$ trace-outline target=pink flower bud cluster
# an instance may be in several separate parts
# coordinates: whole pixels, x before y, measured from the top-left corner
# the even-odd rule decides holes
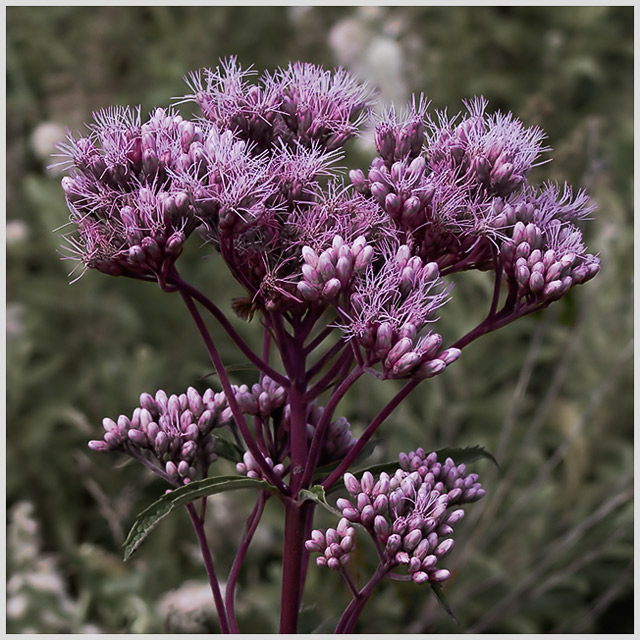
[[[191,157],[202,136],[200,127],[171,112],[159,108],[141,125],[139,110],[114,108],[96,114],[89,137],[70,138],[67,144],[60,147],[70,166],[70,174],[62,179],[62,185],[77,233],[67,237],[70,252],[79,257],[86,266],[113,275],[131,275],[137,277],[156,274],[167,263],[171,264],[179,255],[186,239],[196,226],[189,196],[174,183],[173,172],[187,162],[191,162]]]
[[[222,256],[234,276],[247,291],[248,306],[238,305],[246,318],[256,310],[304,316],[312,305],[334,305],[345,324],[346,333],[365,349],[370,364],[381,363],[384,377],[430,376],[439,372],[456,354],[433,352],[436,334],[428,335],[425,326],[444,299],[438,277],[469,269],[494,270],[506,276],[512,293],[536,306],[561,296],[573,285],[589,280],[598,270],[598,259],[586,253],[576,221],[591,211],[585,194],[549,186],[537,190],[526,182],[542,151],[543,132],[535,127],[528,128],[510,114],[487,114],[487,102],[481,97],[466,104],[466,113],[451,120],[444,111],[430,117],[423,97],[400,116],[391,108],[376,124],[375,141],[378,154],[366,173],[358,169],[349,172],[354,191],[337,176],[342,147],[356,132],[370,100],[369,92],[343,70],[327,71],[315,65],[296,62],[269,75],[243,70],[233,57],[216,69],[191,74],[192,94],[184,98],[200,104],[204,118],[192,123],[171,110],[158,109],[142,124],[139,111],[117,108],[98,113],[88,136],[70,140],[63,149],[71,170],[62,182],[76,233],[68,236],[69,250],[87,266],[111,274],[166,281],[188,237],[197,227]]]
[[[197,162],[178,172],[181,186],[191,195],[197,218],[204,224],[206,240],[218,248],[236,276],[247,289],[256,305],[271,311],[305,312],[310,302],[296,289],[300,276],[300,252],[306,241],[304,228],[317,211],[317,204],[327,189],[319,187],[319,179],[336,171],[331,167],[341,156],[339,149],[355,134],[368,99],[368,92],[342,70],[329,72],[310,64],[296,63],[271,75],[265,74],[253,84],[249,82],[250,71],[243,71],[233,58],[216,70],[191,75],[194,92],[191,96],[201,107],[209,127],[205,126]],[[337,277],[327,287],[327,295],[331,296],[337,281]],[[370,208],[368,202],[361,207],[366,214]],[[306,290],[306,295],[314,298],[315,292]],[[341,235],[334,225],[333,236]],[[321,236],[327,235],[328,229],[321,229]]]
[[[355,443],[357,439],[353,437],[350,428],[350,424],[345,417],[338,417],[329,423],[324,439],[320,456],[320,464],[326,464],[341,459],[346,455]],[[307,411],[307,420],[306,429],[309,442],[313,438],[324,412],[324,407],[316,405],[309,405]],[[287,403],[282,416],[281,427],[287,432],[290,428],[290,407]]]
[[[267,376],[264,376],[260,383],[255,384],[250,388],[246,385],[236,386],[232,386],[236,400],[241,410],[246,414],[266,418],[270,417],[275,410],[283,407],[287,398],[286,390]]]
[[[236,469],[239,474],[251,478],[265,480],[269,480],[263,476],[264,474],[262,470],[251,453],[248,451],[243,454],[243,461],[236,464]],[[273,471],[276,477],[281,478],[285,471],[285,466],[281,463],[275,464],[271,457],[266,456],[265,461]]]
[[[585,215],[593,209],[586,206],[587,198],[584,193],[578,193],[574,200],[570,190],[566,189],[562,199],[566,204],[561,208],[562,216],[554,216],[551,203],[557,201],[557,187],[548,184],[539,196],[527,190],[519,200],[495,208],[500,212],[495,217],[509,229],[501,244],[501,254],[506,277],[517,283],[519,294],[533,300],[555,300],[561,298],[573,285],[585,283],[599,272],[599,258],[587,253],[582,240],[582,234],[572,221]]]
[[[309,246],[302,246],[302,279],[297,285],[297,290],[304,300],[311,302],[318,300],[330,302],[335,301],[340,293],[348,289],[354,276],[362,272],[372,260],[374,248],[368,245],[365,236],[360,236],[351,243],[346,243],[341,236],[335,235],[331,247],[323,251],[319,255]]]
[[[446,302],[446,293],[439,278],[439,271],[436,263],[424,264],[420,258],[412,255],[408,245],[402,245],[395,250],[386,252],[384,263],[377,273],[370,268],[356,285],[351,301],[352,308],[350,318],[342,327],[347,337],[354,340],[366,351],[366,363],[370,366],[381,362],[384,378],[402,378],[411,376],[430,377],[443,371],[446,366],[456,360],[460,353],[458,349],[441,350],[442,339],[439,334],[426,330],[429,323],[434,320],[437,309]]]
[[[362,524],[375,541],[381,561],[390,571],[403,566],[412,581],[418,584],[429,582],[436,583],[446,580],[450,574],[449,570],[438,567],[437,563],[451,551],[455,542],[450,538],[454,525],[462,519],[465,511],[455,507],[478,500],[486,493],[477,481],[477,474],[467,474],[465,465],[456,465],[449,457],[443,464],[438,462],[436,453],[425,454],[423,449],[400,455],[400,467],[392,475],[382,472],[377,480],[367,470],[359,480],[351,473],[344,474],[344,484],[351,498],[338,498],[337,505],[347,522]],[[321,531],[313,531],[311,540],[306,543],[309,550],[323,552]],[[343,529],[349,526],[344,522]]]
[[[342,146],[358,132],[364,110],[368,107],[371,101],[371,93],[340,67],[332,72],[310,63],[295,62],[279,72],[276,77],[283,88],[283,99],[280,107],[281,119],[276,124],[276,129],[281,139],[288,142],[309,146],[314,143],[328,150],[336,149]]]
[[[424,221],[427,207],[431,204],[435,189],[430,185],[426,171],[426,160],[422,154],[424,145],[426,104],[422,98],[417,106],[414,101],[409,112],[402,117],[398,116],[392,107],[375,126],[375,143],[379,156],[373,159],[367,177],[361,169],[350,170],[349,176],[352,183],[358,191],[374,199],[396,224],[401,229],[413,229]]]
[[[376,143],[379,156],[373,160],[367,176],[360,170],[350,171],[350,179],[358,191],[376,201],[399,231],[401,240],[412,246],[412,253],[429,262],[435,262],[448,273],[470,269],[490,269],[494,267],[495,246],[498,250],[498,257],[505,272],[517,281],[522,294],[543,300],[561,297],[573,283],[585,282],[597,272],[597,260],[576,250],[575,278],[564,275],[564,281],[547,280],[522,262],[516,267],[512,258],[515,248],[501,245],[504,238],[512,233],[519,216],[500,215],[499,210],[516,207],[524,201],[531,202],[545,213],[538,216],[537,226],[543,243],[558,222],[573,227],[563,235],[577,238],[581,234],[572,222],[592,211],[583,192],[572,201],[571,191],[566,185],[563,193],[548,184],[539,191],[528,185],[527,178],[543,150],[544,133],[537,127],[527,128],[510,114],[486,114],[487,102],[481,97],[467,103],[467,113],[460,118],[449,119],[444,112],[437,112],[435,118],[426,115],[426,108],[414,109],[411,123],[424,118],[427,139],[423,150],[416,144],[402,144],[398,135],[403,131],[393,113],[385,115],[376,126]]]
[[[435,170],[442,162],[457,173],[463,181],[474,181],[489,196],[507,196],[525,183],[529,172],[544,149],[541,144],[545,134],[537,127],[527,128],[511,114],[496,113],[491,115],[485,114],[488,103],[484,98],[476,98],[466,104],[468,113],[463,115],[461,121],[449,120],[443,112],[437,114],[438,121],[430,120],[428,124],[428,152],[430,166]]]
[[[208,239],[215,244],[219,244],[220,238],[243,232],[263,219],[267,201],[275,192],[268,169],[266,156],[253,157],[249,143],[238,138],[231,130],[220,129],[212,123],[205,127],[201,141],[196,144],[190,158],[176,172],[176,180],[190,195],[195,207],[195,215],[205,225]]]
[[[311,534],[311,539],[305,542],[305,548],[311,552],[316,552],[320,554],[316,559],[317,566],[325,566],[336,571],[348,563],[350,553],[355,547],[355,529],[349,525],[349,521],[345,518],[342,518],[335,529],[330,528],[323,532],[319,530],[313,530]]]
[[[194,100],[200,107],[206,119],[226,129],[230,129],[242,139],[254,141],[258,150],[262,150],[271,144],[274,133],[274,124],[279,112],[278,108],[281,102],[281,87],[267,75],[261,84],[250,84],[249,79],[254,73],[249,69],[244,71],[233,56],[227,60],[223,61],[220,68],[214,70],[206,69],[190,74],[189,81],[194,93],[189,98]]]
[[[254,84],[249,82],[252,71],[242,69],[234,57],[222,63],[222,69],[210,70],[190,75],[194,93],[190,96],[201,108],[205,118],[233,131],[242,138],[256,143],[257,151],[282,143],[293,146],[319,146],[327,150],[337,149],[357,133],[361,115],[370,102],[370,93],[343,70],[327,71],[316,65],[299,62],[289,64],[287,68],[277,70],[275,74],[262,74]]]
[[[364,193],[369,193],[388,214],[401,229],[408,228],[415,228],[419,222],[424,221],[426,208],[431,204],[434,194],[434,190],[426,176],[426,162],[424,156],[418,156],[412,159],[408,157],[394,162],[389,169],[382,158],[374,158],[366,180],[361,170],[352,170],[349,175],[352,183]]]
[[[419,156],[423,150],[425,129],[424,122],[427,105],[422,95],[417,105],[415,98],[406,113],[398,114],[394,107],[390,108],[376,125],[375,134],[375,143],[379,156],[389,170],[396,161],[411,160]]]
[[[231,423],[232,415],[223,393],[215,393],[210,388],[202,395],[191,386],[186,393],[168,396],[163,390],[159,390],[154,397],[147,393],[140,395],[140,406],[135,409],[130,419],[122,414],[117,421],[107,418],[102,421],[105,432],[103,440],[89,441],[89,448],[103,452],[120,451],[143,462],[148,467],[176,486],[191,481],[200,473],[204,476],[210,464],[216,460],[216,442],[211,430]]]

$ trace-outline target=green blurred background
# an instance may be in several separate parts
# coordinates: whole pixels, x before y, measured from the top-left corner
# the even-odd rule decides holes
[[[90,273],[69,286],[70,263],[59,260],[60,231],[67,216],[59,175],[48,169],[52,142],[91,119],[91,111],[114,104],[141,104],[145,112],[187,92],[182,76],[231,54],[260,71],[300,59],[332,67],[341,64],[380,89],[381,101],[405,102],[413,92],[424,92],[436,107],[458,112],[461,100],[482,93],[494,109],[511,110],[528,124],[545,128],[554,160],[536,170],[540,179],[568,180],[589,190],[599,207],[585,231],[591,249],[602,257],[600,276],[542,314],[521,321],[469,346],[461,359],[442,376],[423,384],[386,424],[371,461],[391,459],[401,450],[482,444],[500,460],[499,471],[485,461],[474,463],[489,495],[468,510],[447,565],[454,572],[445,589],[459,624],[450,621],[429,592],[403,583],[386,583],[365,611],[357,631],[363,633],[630,633],[633,628],[633,344],[632,286],[633,246],[633,7],[332,7],[7,7],[7,462],[8,548],[7,631],[15,633],[119,633],[204,632],[216,629],[197,545],[184,513],[165,520],[127,564],[122,563],[121,544],[136,514],[164,491],[164,486],[136,465],[88,451],[86,442],[100,434],[102,417],[130,414],[141,391],[179,393],[189,385],[217,384],[183,306],[155,286]],[[238,613],[243,632],[272,632],[277,629],[281,529],[279,508],[271,503],[249,556],[239,586]],[[485,314],[492,284],[480,273],[458,277],[453,301],[444,308],[440,328],[448,341],[464,333]],[[345,588],[331,572],[310,567],[301,631],[329,631],[348,599]],[[225,575],[252,497],[240,492],[211,498],[210,533],[221,575]],[[217,260],[193,242],[182,259],[183,271],[225,310],[238,291]],[[394,384],[365,381],[341,407],[357,432],[394,392]],[[367,167],[371,148],[361,141],[350,145],[347,161]],[[364,577],[374,566],[367,543],[355,561]],[[256,341],[255,325],[236,323],[248,341]],[[230,346],[222,351],[229,365],[243,360]],[[251,373],[239,368],[234,381],[253,383]]]

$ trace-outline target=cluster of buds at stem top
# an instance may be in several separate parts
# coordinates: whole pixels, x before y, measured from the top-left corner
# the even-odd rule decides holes
[[[340,67],[332,72],[310,63],[295,62],[279,73],[278,78],[282,85],[284,96],[280,107],[281,121],[276,123],[278,133],[282,140],[309,146],[317,143],[329,151],[341,147],[356,134],[361,123],[363,112],[370,103],[371,94],[368,88],[360,84]]]
[[[255,84],[248,81],[253,73],[240,67],[234,56],[222,63],[222,69],[203,71],[193,74],[190,78],[194,93],[190,96],[201,108],[205,118],[232,130],[241,137],[256,143],[256,149],[261,150],[279,144],[311,146],[315,145],[330,150],[340,147],[357,132],[361,115],[370,102],[370,92],[342,69],[327,71],[313,64],[297,62],[277,70],[275,74],[264,73]]]
[[[426,158],[422,155],[425,129],[424,122],[427,104],[421,97],[418,106],[414,101],[405,117],[399,117],[393,108],[383,115],[375,129],[375,143],[379,156],[373,159],[366,177],[361,169],[350,170],[349,176],[352,183],[359,192],[372,197],[400,228],[415,228],[420,221],[424,223],[425,209],[430,203],[433,196],[433,189],[426,180]]]
[[[585,283],[599,272],[599,258],[586,253],[581,231],[570,221],[584,215],[584,211],[591,211],[586,206],[586,195],[578,193],[575,200],[563,208],[564,219],[549,212],[549,202],[557,202],[555,186],[547,185],[546,189],[537,197],[527,192],[512,204],[507,203],[495,207],[497,222],[509,228],[500,247],[500,254],[505,275],[517,283],[519,294],[535,301],[551,301],[559,299],[574,285]],[[564,200],[571,200],[571,192],[565,189]]]
[[[385,255],[385,261],[377,273],[372,269],[366,271],[363,278],[357,282],[354,292],[350,298],[351,308],[350,322],[343,327],[347,337],[356,341],[365,350],[368,367],[381,362],[383,378],[431,377],[441,372],[459,357],[460,351],[454,348],[441,350],[442,337],[433,331],[425,332],[427,325],[434,320],[436,311],[446,300],[446,293],[440,279],[437,263],[424,263],[419,257],[411,255],[410,246],[402,245],[394,251]]]
[[[391,323],[385,322],[376,328],[376,341],[372,352],[382,363],[384,377],[395,379],[410,377],[421,379],[429,378],[442,373],[447,366],[456,361],[462,352],[454,346],[440,351],[442,339],[439,333],[431,332],[416,339],[414,326],[410,324],[403,325],[395,335]]]
[[[346,521],[362,525],[373,539],[383,565],[390,571],[398,567],[405,567],[409,579],[418,584],[429,582],[437,583],[446,580],[450,574],[448,570],[438,567],[437,563],[451,551],[454,541],[450,536],[454,526],[464,515],[461,505],[479,500],[484,494],[476,474],[467,474],[464,464],[457,465],[449,458],[443,463],[438,463],[436,453],[425,454],[423,449],[400,455],[400,467],[392,475],[382,472],[377,480],[370,472],[365,472],[360,480],[350,473],[345,474],[344,483],[352,499],[340,498],[336,503]],[[324,552],[323,548],[316,549],[313,545],[322,532],[313,532],[307,548]]]
[[[103,440],[95,440],[88,442],[91,449],[102,452],[120,451],[138,460],[153,471],[167,480],[175,486],[189,482],[200,474],[204,477],[210,464],[216,460],[216,441],[212,434],[214,428],[225,426],[231,422],[232,414],[223,393],[215,393],[210,388],[202,395],[191,386],[186,393],[168,396],[162,389],[153,396],[144,392],[140,397],[140,406],[136,408],[130,418],[122,415],[115,421],[109,418],[102,420],[105,432]]]
[[[349,175],[353,184],[360,192],[370,194],[376,200],[379,205],[400,228],[414,228],[425,220],[425,210],[431,204],[434,194],[434,189],[426,175],[426,159],[422,156],[418,156],[412,159],[408,158],[395,161],[389,168],[382,158],[377,157],[372,161],[367,180],[361,170],[352,170]]]
[[[325,464],[342,459],[350,450],[357,440],[351,433],[350,424],[345,417],[338,417],[330,422],[326,430],[321,444],[320,463]],[[309,404],[307,408],[307,418],[306,429],[308,440],[311,441],[322,418],[325,410],[322,406]],[[284,407],[281,424],[282,430],[289,431],[291,423],[290,418],[290,404]]]
[[[71,214],[70,220],[77,227],[77,236],[68,236],[69,248],[87,266],[111,275],[127,275],[135,277],[154,275],[177,259],[187,238],[197,225],[189,196],[173,181],[174,171],[193,163],[193,151],[200,143],[202,132],[199,126],[163,109],[157,109],[146,122],[141,124],[139,111],[116,108],[97,113],[89,137],[69,138],[68,143],[59,148],[68,159],[70,174],[61,180]]]
[[[271,416],[274,411],[283,407],[286,401],[287,395],[286,390],[275,382],[269,377],[264,375],[260,383],[255,384],[250,388],[246,385],[236,386],[232,386],[233,391],[238,405],[243,412],[249,415],[267,418]]]
[[[542,152],[547,150],[541,146],[545,135],[539,127],[526,127],[510,113],[497,113],[489,115],[485,113],[488,103],[484,98],[476,98],[466,104],[467,112],[458,123],[448,120],[445,113],[438,113],[438,122],[429,121],[427,150],[430,166],[435,169],[443,163],[458,175],[461,182],[475,182],[487,195],[504,197],[515,191],[525,183],[529,172]]]
[[[302,279],[297,286],[298,291],[304,300],[310,302],[321,300],[329,302],[335,301],[340,293],[348,288],[354,275],[361,273],[371,261],[373,256],[373,247],[368,245],[364,236],[359,236],[351,243],[346,243],[341,236],[336,235],[332,242],[332,246],[318,254],[310,246],[303,246],[302,251]]]
[[[247,451],[243,454],[243,461],[236,464],[236,469],[239,474],[251,478],[264,480],[268,480],[257,462],[251,452]],[[275,464],[271,457],[265,455],[265,460],[268,465],[273,471],[274,475],[278,478],[282,477],[285,471],[285,466],[281,463]]]
[[[406,112],[399,114],[393,106],[384,113],[376,124],[375,131],[375,144],[379,155],[388,169],[396,162],[406,160],[410,161],[419,156],[423,150],[425,129],[425,116],[428,104],[422,95],[416,104],[415,95],[414,99]]]
[[[316,552],[320,554],[316,559],[317,566],[326,566],[331,569],[338,570],[348,562],[350,553],[355,547],[355,530],[346,518],[342,518],[335,529],[329,528],[324,532],[320,530],[313,530],[311,534],[311,539],[305,542],[306,549],[311,552]]]

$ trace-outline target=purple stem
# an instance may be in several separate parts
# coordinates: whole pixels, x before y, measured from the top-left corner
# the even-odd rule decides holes
[[[276,382],[282,386],[287,387],[289,383],[288,379],[269,366],[266,360],[260,358],[246,343],[236,331],[221,310],[206,296],[197,289],[182,279],[175,270],[172,279],[181,292],[185,292],[200,303],[211,313],[242,352],[261,372],[269,376]]]
[[[340,572],[355,599],[359,597],[359,592],[351,577],[346,569],[342,565],[340,568]]]
[[[503,327],[519,318],[539,311],[547,307],[552,301],[547,301],[539,304],[532,304],[522,307],[513,307],[505,305],[499,313],[489,316],[481,323],[472,330],[458,340],[451,346],[461,349],[463,348],[479,337]]]
[[[271,341],[272,337],[267,327],[263,327],[263,343],[262,360],[268,367],[269,359],[270,361]],[[261,379],[263,377],[261,374]]]
[[[244,559],[260,520],[267,500],[269,495],[261,490],[257,502],[247,521],[244,535],[233,562],[227,582],[225,593],[225,600],[232,634],[238,634],[239,630],[235,614],[234,598],[235,588],[242,566]]]
[[[202,522],[198,516],[192,503],[188,503],[186,507],[192,522],[199,543],[212,592],[217,612],[222,634],[229,634],[230,630],[226,612],[219,585],[216,575],[212,557]]]
[[[420,382],[420,380],[411,379],[402,388],[385,406],[372,421],[361,436],[356,443],[334,471],[321,483],[324,488],[327,489],[348,470],[349,467],[366,445],[375,432],[384,421]]]
[[[377,586],[385,576],[389,567],[384,564],[380,564],[367,584],[354,598],[345,610],[335,630],[334,634],[343,634],[352,633],[358,619],[368,600]]]
[[[328,326],[320,332],[305,348],[306,353],[310,353],[317,347],[335,330],[336,326]]]
[[[343,368],[350,366],[354,358],[353,351],[349,348],[344,348],[344,350],[327,372],[315,385],[306,391],[305,396],[309,401],[316,398],[326,390],[329,385],[336,377]]]
[[[188,292],[180,291],[181,295],[201,335],[221,383],[235,421],[245,443],[261,469],[266,479],[284,493],[288,493],[287,489],[280,479],[274,474],[272,469],[268,464],[249,430],[243,414],[236,400],[223,363],[203,320]]]
[[[307,371],[307,376],[309,380],[316,376],[324,367],[326,363],[345,347],[345,342],[341,339],[329,348]]]
[[[304,543],[306,539],[308,518],[306,513],[315,507],[310,500],[298,505],[296,500],[289,498],[284,498],[285,514],[285,525],[283,547],[283,569],[281,603],[280,634],[292,634],[297,632],[299,612],[303,589],[303,583],[305,550]]]
[[[357,367],[352,371],[334,391],[329,400],[324,410],[320,420],[315,430],[310,447],[306,468],[302,481],[302,486],[305,487],[309,485],[318,465],[325,436],[337,405],[345,394],[364,372],[361,367]]]

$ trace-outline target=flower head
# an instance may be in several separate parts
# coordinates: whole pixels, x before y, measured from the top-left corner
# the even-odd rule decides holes
[[[205,477],[209,465],[218,458],[215,453],[216,441],[212,434],[213,429],[229,424],[232,416],[223,393],[215,393],[209,388],[202,396],[191,386],[185,394],[167,396],[161,389],[153,396],[144,392],[140,397],[140,406],[135,409],[130,419],[122,414],[117,421],[107,418],[102,421],[105,432],[103,440],[91,440],[88,446],[94,450],[103,452],[120,451],[136,459],[175,486],[189,482],[200,474]]]
[[[257,74],[250,69],[243,70],[234,56],[221,62],[221,68],[214,70],[207,69],[190,75],[189,80],[193,93],[185,98],[194,100],[201,108],[205,118],[234,133],[243,139],[253,141],[259,151],[283,143],[289,146],[302,145],[306,147],[317,145],[328,151],[342,147],[348,139],[356,134],[361,123],[363,113],[370,101],[370,92],[341,68],[331,72],[313,64],[296,62],[272,75],[265,73],[253,84],[248,79]]]
[[[348,559],[348,553],[354,549],[354,530],[348,523],[362,525],[376,543],[381,562],[389,572],[404,567],[408,578],[417,584],[443,582],[451,573],[436,564],[452,550],[454,542],[451,536],[455,526],[464,516],[461,505],[479,500],[485,493],[478,482],[477,474],[467,474],[465,464],[456,465],[449,457],[442,463],[438,462],[436,453],[426,454],[422,448],[407,454],[402,453],[399,457],[400,466],[391,476],[383,471],[377,479],[369,472],[365,472],[359,481],[353,474],[347,473],[344,477],[345,486],[351,497],[338,499],[337,506],[343,516],[336,533],[315,530],[306,544],[308,550],[321,553],[317,563],[338,570]],[[349,542],[342,545],[342,538],[349,538]],[[339,561],[328,564],[333,556]],[[333,546],[337,542],[342,548]]]
[[[70,136],[67,144],[60,147],[70,173],[61,180],[71,214],[69,219],[76,232],[67,236],[71,254],[81,260],[87,268],[95,268],[111,275],[127,275],[135,277],[155,276],[175,261],[185,241],[197,224],[187,194],[174,183],[173,172],[198,143],[202,133],[198,127],[170,111],[158,109],[142,124],[139,110],[114,108],[96,113],[88,136],[75,139]]]
[[[366,362],[370,367],[379,362],[382,364],[383,377],[402,378],[410,376],[429,377],[441,371],[458,357],[459,349],[440,350],[442,339],[439,334],[429,331],[428,327],[436,318],[436,312],[446,302],[448,291],[439,277],[439,271],[436,263],[424,264],[419,257],[411,255],[411,250],[406,244],[398,247],[387,246],[381,254],[356,282],[350,301],[350,309],[344,313],[345,318],[340,326],[346,337],[364,349],[366,354]]]

